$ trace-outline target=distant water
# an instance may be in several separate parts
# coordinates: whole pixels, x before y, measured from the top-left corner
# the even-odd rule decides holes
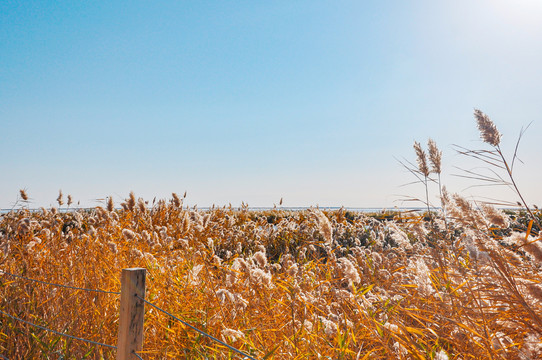
[[[343,208],[346,211],[366,213],[375,213],[391,211],[397,211],[401,212],[410,211],[423,211],[427,209],[422,207],[393,207],[389,208],[367,207],[360,207],[320,206],[319,209],[321,210],[336,211]],[[248,207],[248,211],[269,211],[273,210],[286,211],[300,211],[317,208],[313,206],[314,207]],[[70,212],[78,210],[83,211],[93,210],[95,208],[71,208],[67,209],[59,208],[58,212]],[[199,210],[206,211],[213,209],[210,207],[195,207]],[[0,209],[0,214],[5,214],[11,211],[13,209]],[[41,211],[41,208],[30,208],[29,211],[34,212]],[[241,210],[241,207],[232,207],[233,210]],[[215,206],[214,209],[219,209],[223,207]],[[430,210],[437,210],[437,208],[433,208]],[[192,207],[188,209],[195,209]],[[17,208],[13,210],[18,210]]]
[[[321,210],[332,211],[336,211],[343,208],[346,211],[364,213],[402,212],[423,212],[428,209],[425,207],[391,207],[387,208],[369,207],[355,207],[325,206],[317,207],[313,206],[311,207],[248,207],[248,211],[270,211],[274,210],[283,211],[300,211],[317,208]],[[56,210],[60,212],[89,211],[96,208],[61,208]],[[199,207],[194,207],[186,208],[184,209],[192,210],[196,209],[202,211],[208,211],[212,209],[211,207]],[[0,214],[6,214],[13,210],[17,211],[19,208],[14,209],[0,209]],[[521,208],[502,207],[501,210],[506,210],[517,211]],[[41,211],[41,208],[29,208],[28,210],[32,212],[37,212]],[[430,211],[437,211],[441,208],[432,207]],[[233,210],[242,210],[242,207],[232,207]],[[214,209],[220,209],[224,207],[215,206]],[[227,210],[230,207],[226,207]],[[119,210],[122,208],[116,208]]]
[[[321,206],[317,207],[313,206],[311,207],[249,207],[248,210],[251,211],[268,211],[272,210],[289,211],[300,211],[317,208],[321,210],[337,211],[338,210],[343,209],[346,211],[357,212],[370,213],[374,213],[392,211],[422,211],[427,208],[401,208],[397,207],[387,208],[380,208],[374,207],[370,208],[366,207],[349,207],[331,206],[329,207],[325,206]],[[205,208],[200,208],[203,210],[211,210],[207,207]],[[236,209],[242,209],[240,208],[233,208]]]

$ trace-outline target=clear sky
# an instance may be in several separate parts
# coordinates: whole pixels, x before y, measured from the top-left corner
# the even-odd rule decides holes
[[[34,206],[53,206],[60,188],[82,206],[99,205],[96,200],[111,195],[118,204],[131,191],[147,200],[188,192],[186,203],[201,206],[247,203],[251,206],[272,206],[284,198],[284,206],[312,206],[385,207],[406,205],[398,195],[420,196],[421,186],[400,186],[413,180],[394,158],[415,160],[411,143],[432,137],[444,152],[444,181],[450,191],[468,194],[479,191],[451,175],[460,173],[455,167],[475,166],[453,152],[452,143],[474,148],[482,147],[472,112],[478,107],[492,118],[503,134],[503,149],[511,153],[521,127],[533,121],[521,144],[519,155],[525,164],[517,168],[518,181],[530,203],[542,205],[540,145],[542,141],[542,4],[540,0],[286,1],[4,1],[0,2],[0,208],[12,207],[20,189],[26,188]],[[483,189],[489,196],[515,199],[500,188]]]

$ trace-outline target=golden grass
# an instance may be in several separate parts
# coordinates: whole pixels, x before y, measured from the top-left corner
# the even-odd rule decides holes
[[[488,205],[476,205],[440,187],[441,153],[431,139],[429,145],[430,171],[421,145],[415,146],[420,169],[410,170],[426,186],[426,201],[429,208],[428,184],[430,174],[437,173],[443,211],[430,214],[398,213],[373,216],[341,210],[325,212],[315,208],[302,211],[269,210],[256,212],[243,208],[215,208],[205,211],[187,208],[175,193],[170,201],[159,200],[150,207],[132,193],[116,210],[110,197],[105,208],[61,212],[54,208],[34,212],[27,209],[28,195],[21,189],[23,207],[0,216],[0,269],[31,278],[73,286],[119,292],[121,269],[140,266],[148,269],[146,299],[187,322],[260,359],[542,359],[542,250],[540,230],[541,212],[528,210],[507,214]],[[119,295],[55,288],[0,274],[0,309],[15,316],[61,332],[116,346]],[[51,334],[0,315],[0,354],[10,359],[114,359],[115,351]],[[145,313],[143,359],[230,359],[237,355],[148,306]],[[493,152],[463,151],[468,155],[489,154],[499,160],[524,204],[509,167],[499,148],[500,135],[489,118],[479,111],[475,112],[484,141],[496,148]],[[62,192],[56,201],[63,205]]]
[[[3,215],[0,224],[3,254],[2,269],[36,279],[81,287],[118,291],[121,268],[141,266],[148,269],[147,299],[184,320],[259,358],[271,353],[270,359],[309,359],[323,357],[350,359],[426,358],[531,358],[542,355],[539,338],[542,330],[540,263],[536,238],[520,231],[522,225],[507,218],[508,228],[495,228],[497,213],[469,208],[457,197],[447,205],[458,218],[450,220],[448,233],[439,217],[431,225],[419,215],[403,215],[396,221],[378,221],[371,217],[342,210],[324,213],[317,209],[295,212],[277,210],[258,212],[228,208],[198,211],[180,207],[178,197],[170,202],[160,201],[150,210],[137,205],[132,194],[128,210],[108,211],[100,207],[92,210],[63,213],[53,209],[34,212],[22,209]],[[77,336],[115,345],[119,303],[117,295],[88,293],[31,283],[3,275],[0,309],[29,321]],[[0,354],[12,359],[81,358],[86,354],[91,359],[114,358],[114,351],[62,338],[3,317],[0,321]],[[143,358],[148,359],[185,358],[229,358],[235,355],[153,309],[146,308]],[[512,243],[518,237],[528,238],[530,242]]]

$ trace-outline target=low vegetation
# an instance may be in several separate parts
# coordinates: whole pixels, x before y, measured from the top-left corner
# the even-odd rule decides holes
[[[325,211],[315,208],[300,211],[235,209],[228,207],[200,210],[184,206],[182,198],[173,193],[171,199],[148,203],[132,194],[117,208],[111,199],[103,206],[89,210],[47,209],[30,211],[26,192],[21,190],[19,206],[0,217],[0,270],[38,280],[86,288],[120,291],[120,275],[122,268],[141,267],[147,268],[147,300],[180,318],[255,357],[275,359],[532,359],[542,357],[542,253],[539,210],[526,208],[506,213],[489,205],[470,202],[439,187],[442,193],[439,209],[421,213],[398,213],[393,216],[378,216],[341,210]],[[0,310],[33,323],[90,340],[116,345],[119,295],[52,287],[3,274],[0,278]],[[116,351],[47,332],[0,314],[0,355],[10,359],[113,359]],[[234,353],[147,306],[142,359],[217,359],[240,358]],[[411,169],[427,187],[433,174],[440,174],[440,152],[432,142],[427,160],[420,144],[415,145],[418,163]],[[499,146],[500,137],[484,137],[484,131],[498,131],[487,125],[481,136],[491,146]],[[65,204],[60,193],[59,206]]]

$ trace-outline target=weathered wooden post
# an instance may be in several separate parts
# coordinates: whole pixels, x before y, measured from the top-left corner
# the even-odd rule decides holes
[[[121,286],[120,309],[118,334],[117,349],[117,360],[136,360],[138,359],[133,353],[142,349],[143,339],[144,307],[144,301],[139,298],[145,298],[145,289],[146,269],[142,268],[129,268],[122,270],[121,281]]]

